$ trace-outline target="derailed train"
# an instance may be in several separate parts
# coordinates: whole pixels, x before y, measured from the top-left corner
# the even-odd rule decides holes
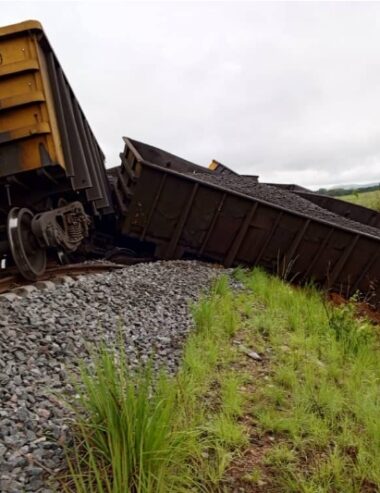
[[[102,152],[40,24],[34,20],[0,28],[0,255],[5,266],[14,263],[24,277],[34,280],[44,273],[49,253],[56,252],[62,258],[68,254],[105,256],[111,252],[121,250],[143,258],[199,258],[227,265],[258,265],[298,282],[312,281],[348,296],[359,291],[380,306],[380,214],[335,200],[329,201],[300,187],[259,184],[256,176],[243,176],[215,161],[208,169],[148,145],[126,138],[120,165],[106,170]]]

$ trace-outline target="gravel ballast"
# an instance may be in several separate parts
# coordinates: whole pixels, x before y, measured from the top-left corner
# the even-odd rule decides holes
[[[152,358],[156,367],[165,366],[171,373],[177,369],[183,344],[192,324],[189,306],[220,272],[218,268],[198,262],[173,261],[141,264],[116,271],[86,276],[71,284],[61,285],[52,290],[31,292],[27,297],[12,301],[0,300],[0,492],[5,493],[38,492],[50,493],[48,476],[52,477],[62,466],[64,456],[62,446],[67,440],[70,433],[67,408],[61,398],[73,392],[68,376],[76,367],[79,358],[87,358],[92,346],[101,341],[113,344],[121,332],[125,336],[126,350],[131,366]]]

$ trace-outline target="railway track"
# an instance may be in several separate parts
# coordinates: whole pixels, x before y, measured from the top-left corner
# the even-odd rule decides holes
[[[99,261],[95,263],[87,263],[89,262],[64,265],[53,265],[49,266],[44,274],[38,281],[33,283],[25,279],[14,269],[14,272],[8,270],[1,276],[0,274],[0,295],[12,292],[16,294],[18,289],[27,286],[43,287],[43,283],[47,281],[57,282],[55,283],[64,282],[68,277],[74,280],[80,276],[121,269],[125,267],[125,265],[116,263]]]

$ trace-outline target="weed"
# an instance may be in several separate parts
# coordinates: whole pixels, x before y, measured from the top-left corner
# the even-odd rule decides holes
[[[82,364],[78,389],[79,401],[74,407],[77,419],[77,446],[74,457],[69,460],[73,482],[77,492],[98,492],[117,493],[127,491],[139,493],[149,491],[164,491],[172,470],[181,459],[182,452],[186,451],[187,433],[175,429],[171,418],[175,410],[176,395],[168,377],[161,375],[155,381],[149,367],[137,371],[133,373],[129,370],[121,348],[108,349],[102,345],[94,359],[95,372]],[[174,476],[168,483],[175,482]]]
[[[223,408],[224,412],[227,416],[240,416],[243,411],[244,400],[242,395],[240,391],[240,387],[242,384],[242,379],[243,375],[240,375],[236,373],[229,373],[224,378],[221,383],[221,395],[223,404]]]
[[[262,473],[260,469],[255,468],[248,473],[247,473],[242,476],[242,480],[247,483],[256,484],[257,484],[262,481]]]
[[[329,327],[334,333],[336,340],[340,342],[345,353],[350,352],[356,353],[362,348],[364,348],[373,342],[373,330],[370,324],[367,320],[359,320],[355,319],[355,312],[354,299],[351,303],[345,304],[338,307],[326,307]]]
[[[217,441],[225,446],[229,449],[233,449],[247,444],[247,439],[244,428],[238,423],[236,421],[233,416],[222,414],[220,414],[212,420],[205,426],[205,430],[217,439]]]

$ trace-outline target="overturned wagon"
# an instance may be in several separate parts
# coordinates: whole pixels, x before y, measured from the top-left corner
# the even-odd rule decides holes
[[[327,219],[321,218],[312,213],[295,211],[256,197],[239,192],[211,182],[206,174],[198,174],[190,166],[188,172],[175,171],[184,163],[175,161],[175,156],[168,154],[156,164],[145,158],[153,156],[148,147],[125,138],[125,146],[116,189],[119,204],[123,210],[122,233],[140,242],[151,245],[157,258],[165,259],[187,257],[208,259],[219,262],[226,266],[241,264],[250,266],[259,265],[270,271],[303,282],[311,281],[349,296],[358,289],[373,299],[376,304],[380,305],[380,291],[378,281],[380,277],[380,231],[373,228],[362,229],[360,223],[340,223],[338,217],[326,215]]]

